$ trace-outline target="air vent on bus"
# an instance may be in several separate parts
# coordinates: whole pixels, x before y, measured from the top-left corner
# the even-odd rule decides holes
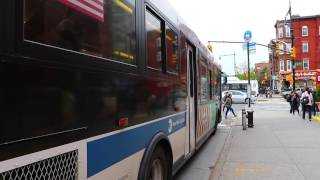
[[[78,180],[78,150],[74,150],[51,158],[46,159],[24,166],[8,171],[0,173],[0,180]]]

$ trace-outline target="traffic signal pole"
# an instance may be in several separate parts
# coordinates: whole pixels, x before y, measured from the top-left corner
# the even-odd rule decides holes
[[[291,10],[291,2],[290,4],[289,11],[290,21],[290,25],[291,41],[292,47],[294,50],[294,41],[293,26],[293,22]],[[295,61],[295,52],[292,53],[294,53],[291,57],[292,66],[293,80],[293,91],[295,91],[295,68],[296,70]]]
[[[248,93],[247,91],[248,95],[248,102],[249,100],[248,105],[249,109],[251,106],[251,87],[250,78],[251,80],[250,71],[250,59],[249,46],[249,42],[247,42],[247,49],[248,65],[248,85],[247,89]]]

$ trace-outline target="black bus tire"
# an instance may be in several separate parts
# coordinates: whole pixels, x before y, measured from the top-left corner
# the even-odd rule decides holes
[[[220,120],[221,116],[220,113],[217,113],[216,116],[216,120],[214,126],[214,130],[212,134],[213,135],[215,135],[217,130],[218,124],[219,122],[220,124]]]
[[[143,180],[170,180],[171,178],[171,171],[169,161],[167,157],[166,156],[165,150],[160,146],[157,146],[151,156],[150,160],[147,164],[146,167],[147,168],[143,170]]]

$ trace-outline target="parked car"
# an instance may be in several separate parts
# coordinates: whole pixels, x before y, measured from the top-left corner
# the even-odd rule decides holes
[[[283,98],[287,99],[287,96],[291,94],[292,90],[291,88],[286,88],[288,89],[282,89],[281,94],[283,97]]]
[[[241,92],[243,91],[234,90],[231,90],[227,91],[228,92],[232,94],[232,97],[233,103],[248,103],[248,100],[247,93]],[[253,95],[251,95],[251,103],[255,103],[256,99],[257,98]],[[222,91],[222,96],[224,96],[224,94],[226,91],[224,91],[223,93]]]

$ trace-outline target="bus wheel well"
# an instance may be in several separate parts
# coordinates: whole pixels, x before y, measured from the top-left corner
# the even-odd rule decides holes
[[[170,145],[168,141],[164,139],[163,139],[159,141],[157,146],[156,147],[156,148],[159,147],[163,148],[165,151],[169,156],[168,159],[170,163],[171,161],[171,167],[172,165],[173,159],[172,150]]]
[[[172,176],[172,171],[173,157],[172,150],[168,137],[163,133],[158,133],[158,134],[154,136],[149,145],[146,149],[140,165],[138,179],[141,180],[146,180],[147,178],[147,170],[150,165],[150,162],[154,153],[154,152],[158,152],[157,149],[161,149],[163,153],[164,152],[168,167],[168,172],[167,172],[169,176],[168,178]]]
[[[217,118],[216,116],[217,120],[217,124],[221,122],[222,118],[221,113],[221,109],[218,109]]]

